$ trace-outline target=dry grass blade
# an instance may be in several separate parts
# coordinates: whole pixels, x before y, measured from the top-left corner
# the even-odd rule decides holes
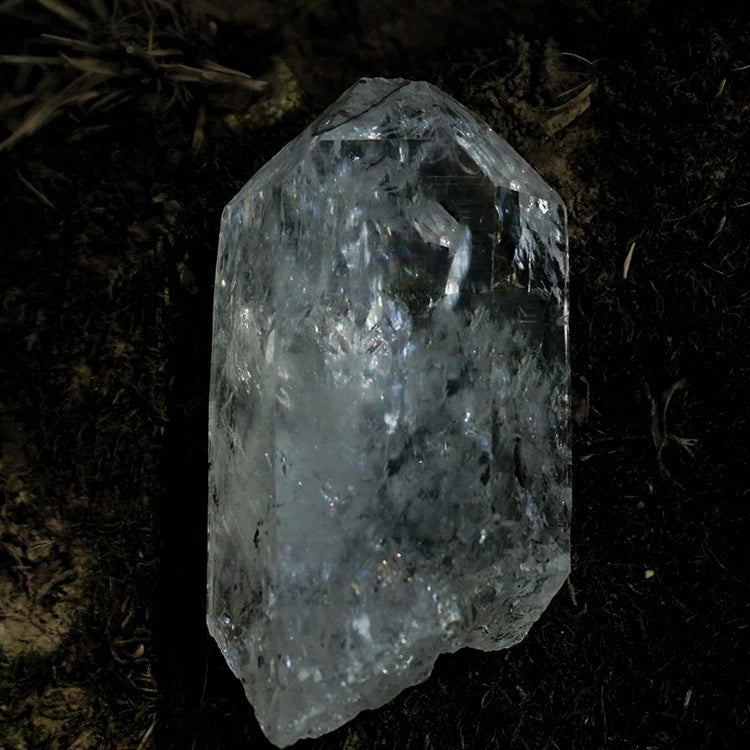
[[[69,57],[61,53],[61,57],[70,65],[81,72],[91,75],[99,75],[109,77],[118,75],[120,71],[116,66],[95,58],[79,58]]]
[[[42,100],[39,105],[33,108],[16,128],[13,133],[0,143],[0,151],[9,148],[21,139],[35,132],[51,121],[56,116],[67,106],[84,103],[99,96],[98,92],[93,89],[103,80],[98,77],[84,75],[75,80],[61,91]]]
[[[3,134],[11,133],[4,141],[0,135],[0,150],[9,148],[20,139],[39,130],[58,114],[61,109],[86,103],[86,112],[106,111],[115,105],[138,97],[141,91],[155,89],[145,97],[152,103],[158,98],[168,110],[176,100],[185,105],[194,96],[186,84],[226,86],[255,93],[265,90],[268,84],[242,72],[225,67],[211,60],[194,59],[195,46],[190,37],[195,30],[189,14],[183,13],[182,7],[165,0],[88,0],[33,0],[32,6],[43,8],[54,14],[57,24],[75,28],[68,33],[41,33],[41,38],[50,48],[46,55],[16,54],[0,55],[0,63],[17,65],[24,80],[17,85],[29,86],[31,72],[41,67],[45,75],[28,98],[13,98],[8,94],[0,94],[0,114],[12,112]],[[16,7],[16,0],[0,0],[0,13]],[[50,22],[49,14],[37,12],[43,25]],[[40,23],[32,18],[30,24]]]
[[[180,83],[205,83],[228,84],[245,88],[252,91],[259,92],[264,91],[268,84],[263,81],[259,81],[243,73],[229,69],[218,70],[203,68],[198,68],[177,63],[159,64],[160,70],[172,81]]]
[[[627,254],[624,263],[623,268],[623,272],[622,276],[623,280],[627,280],[631,263],[632,261],[634,251],[636,244],[634,240],[629,246]]]
[[[250,76],[235,69],[229,68],[211,60],[200,60],[202,67],[206,70],[222,73],[229,75],[235,75],[244,76],[250,79]]]
[[[49,57],[29,55],[0,55],[0,63],[4,63],[20,65],[37,65],[41,66],[50,65],[59,65],[62,61],[57,57]]]
[[[234,69],[228,68],[210,60],[201,61],[202,68],[206,73],[208,82],[232,84],[251,91],[260,92],[264,91],[268,86],[268,82],[255,79],[247,74]]]
[[[148,53],[152,58],[161,57],[178,56],[182,55],[182,51],[178,49],[174,48],[167,48],[165,49],[155,48],[152,47],[148,49]]]
[[[595,63],[595,61],[592,61],[580,55],[574,53],[568,52],[561,52],[559,57],[568,57],[584,63],[592,67]]]
[[[91,25],[87,18],[58,0],[36,0],[36,2],[62,19],[72,25],[85,31],[91,30]]]
[[[125,90],[120,90],[111,92],[97,99],[88,107],[87,111],[89,114],[95,111],[107,111],[116,105],[133,98],[132,92]]]
[[[55,206],[46,195],[37,188],[16,169],[15,171],[19,181],[37,197],[41,201],[54,210],[56,210]]]
[[[20,107],[24,106],[37,98],[36,92],[30,92],[30,93],[20,96],[15,97],[9,94],[6,94],[0,98],[0,117]]]
[[[558,94],[555,98],[562,99],[569,96],[574,97],[586,88],[590,84],[584,83],[579,83],[571,88]],[[571,100],[567,100],[564,104],[557,106],[559,107],[552,108],[552,112],[556,109],[561,109],[567,107]]]
[[[546,132],[551,136],[556,134],[566,127],[589,108],[591,103],[591,94],[596,86],[592,83],[585,86],[581,92],[567,103],[556,108],[557,113],[548,119],[544,125]]]
[[[551,109],[553,111],[566,112],[579,105],[590,97],[595,88],[595,83],[590,83],[583,86],[579,93],[567,102]],[[581,86],[572,89],[568,92],[564,93],[569,93],[575,90]]]
[[[97,53],[101,48],[97,45],[79,39],[75,39],[47,33],[43,33],[40,37],[52,41],[75,50],[90,53]]]

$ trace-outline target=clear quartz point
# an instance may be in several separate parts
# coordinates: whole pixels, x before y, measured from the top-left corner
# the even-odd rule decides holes
[[[335,729],[364,709],[377,707],[428,676],[438,655],[465,647],[497,651],[521,641],[569,574],[570,466],[567,231],[564,202],[510,146],[457,101],[425,82],[363,78],[263,167],[226,207],[222,218],[215,288],[209,431],[208,626],[233,672],[240,678],[265,734],[279,747]]]

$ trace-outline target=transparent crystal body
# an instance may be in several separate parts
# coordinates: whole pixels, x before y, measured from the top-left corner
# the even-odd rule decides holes
[[[566,213],[562,200],[504,141],[457,102],[427,83],[364,78],[263,167],[228,205],[223,213],[216,278],[210,404],[208,627],[240,680],[267,736],[279,746],[335,729],[363,709],[377,707],[428,675],[438,654],[467,646],[487,650],[507,648],[525,637],[569,572],[570,471]]]

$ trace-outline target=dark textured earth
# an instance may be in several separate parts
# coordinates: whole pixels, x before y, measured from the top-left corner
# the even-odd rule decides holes
[[[0,2],[0,56],[0,101],[1,382],[0,395],[0,748],[266,748],[239,683],[230,674],[204,627],[207,402],[213,273],[221,208],[254,172],[360,75],[429,79],[478,113],[538,169],[569,205],[574,406],[573,568],[569,581],[523,643],[504,653],[461,652],[440,658],[429,680],[324,738],[300,743],[299,748],[389,748],[744,748],[750,736],[748,523],[748,317],[750,270],[750,168],[747,145],[750,116],[750,24],[745,9],[688,2],[679,13],[655,0],[581,2],[411,3],[302,0],[291,3],[197,0],[173,13],[160,0],[123,0],[113,16],[108,0]],[[149,36],[187,66],[208,59],[271,83],[262,94],[206,80],[177,81],[142,53]],[[85,68],[91,96],[71,100],[70,83]],[[45,55],[58,61],[32,66],[17,55]],[[43,32],[74,41],[39,40]]]

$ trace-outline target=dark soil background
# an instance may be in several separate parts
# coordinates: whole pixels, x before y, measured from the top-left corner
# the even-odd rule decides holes
[[[503,653],[462,652],[440,658],[430,679],[328,736],[299,744],[299,748],[745,748],[750,737],[747,531],[749,250],[750,25],[746,9],[685,2],[678,13],[657,0],[411,3],[305,0],[289,3],[196,0],[175,10],[160,0],[49,2],[0,1],[0,329],[2,336],[0,407],[0,748],[267,748],[238,682],[230,674],[204,626],[207,412],[213,274],[221,209],[249,177],[358,77],[378,75],[429,79],[480,115],[537,168],[568,204],[572,282],[571,315],[574,423],[573,569],[569,580],[523,643]],[[269,83],[262,93],[237,80],[218,83],[194,72],[206,59]],[[156,46],[190,70],[158,65]]]

